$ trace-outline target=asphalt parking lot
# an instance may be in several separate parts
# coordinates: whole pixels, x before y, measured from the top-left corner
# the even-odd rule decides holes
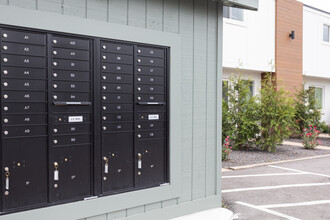
[[[287,163],[252,168],[234,171],[223,172],[222,191],[223,198],[229,209],[235,213],[234,219],[279,220],[283,219],[296,220],[330,220],[330,156],[321,158],[305,160]]]

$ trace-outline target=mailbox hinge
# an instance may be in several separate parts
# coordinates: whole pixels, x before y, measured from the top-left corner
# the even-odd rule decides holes
[[[89,197],[83,199],[85,200],[89,200],[98,198],[98,196],[93,196]]]

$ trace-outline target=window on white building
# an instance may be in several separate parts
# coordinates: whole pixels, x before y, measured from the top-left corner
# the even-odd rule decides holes
[[[317,108],[320,109],[324,108],[323,107],[323,89],[322,87],[318,87],[310,86],[309,89],[310,89],[312,93],[315,98],[317,104]]]
[[[238,8],[234,8],[225,6],[223,8],[223,17],[230,19],[236,20],[239,21],[244,21],[244,16],[243,11],[244,13],[243,9]]]
[[[324,23],[323,28],[323,41],[328,42],[330,42],[330,36],[329,38],[330,32],[330,26],[329,25],[325,25]]]
[[[250,80],[244,80],[244,82],[248,85],[250,92],[250,97],[254,96],[254,81]]]

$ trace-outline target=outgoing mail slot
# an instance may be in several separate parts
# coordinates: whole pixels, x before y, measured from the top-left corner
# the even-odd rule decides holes
[[[89,135],[83,134],[85,135],[65,135],[53,136],[53,138],[52,142],[53,146],[69,145],[84,144],[89,144],[91,141],[91,136]]]
[[[9,186],[8,195],[2,197],[2,201],[3,209],[6,211],[10,210],[15,211],[19,208],[25,207],[29,208],[32,206],[47,204],[47,156],[47,137],[30,137],[28,138],[13,138],[3,139],[2,144],[2,168],[8,167],[10,172],[9,181]],[[5,182],[4,174],[2,179],[4,184]],[[2,190],[3,195],[6,193]],[[4,185],[2,189],[5,189]]]
[[[116,64],[106,63],[102,63],[102,72],[119,73],[133,74],[133,65]]]
[[[3,92],[2,93],[2,100],[5,102],[45,102],[46,100],[46,93],[44,92],[25,91],[5,91]]]
[[[138,55],[142,56],[155,57],[164,58],[164,51],[163,49],[159,49],[146,47],[137,47],[137,51],[136,51]]]
[[[133,161],[134,149],[133,150],[134,141],[133,132],[117,132],[109,134],[102,134],[102,166],[105,167],[106,160],[108,160],[108,172],[103,172],[106,170],[102,169],[103,173],[102,190],[103,194],[110,192],[119,190],[132,188],[134,185],[134,165]]]
[[[5,90],[25,90],[29,91],[31,90],[44,91],[48,88],[45,87],[47,86],[45,80],[32,80],[14,79],[3,79],[2,82],[2,89]]]
[[[56,113],[56,115],[52,117],[52,120],[54,124],[78,124],[87,123],[91,122],[91,118],[90,114],[82,113],[78,113],[66,114]]]
[[[58,48],[53,48],[52,52],[53,56],[53,58],[67,59],[78,60],[87,60],[87,62],[90,58],[89,51],[79,50],[70,49]]]
[[[133,102],[133,94],[117,94],[103,93],[102,96],[102,101],[104,102],[121,103],[129,103]]]
[[[82,91],[89,92],[91,88],[90,87],[90,83],[88,82],[65,82],[61,81],[55,82],[53,80],[52,87],[53,91]]]
[[[102,52],[118,53],[121,54],[133,54],[133,46],[129,45],[122,44],[110,43],[106,42],[102,42],[101,44],[101,48]]]
[[[79,93],[61,92],[53,92],[52,97],[52,99],[54,102],[59,101],[73,102],[77,102],[90,101],[91,100],[90,93]]]
[[[102,103],[102,108],[103,112],[133,112],[133,104],[110,104],[104,103],[103,105]]]
[[[75,146],[56,147],[53,151],[53,158],[52,165],[50,171],[52,178],[50,186],[51,186],[51,193],[53,193],[53,200],[56,202],[60,201],[73,200],[84,200],[82,199],[88,197],[92,194],[91,189],[91,145],[73,145]],[[54,168],[53,164],[56,162],[58,165],[58,180],[54,180]]]
[[[103,128],[107,128],[105,129],[103,129],[103,131],[104,133],[111,132],[129,131],[133,131],[133,122],[123,122],[119,123],[103,123]]]
[[[138,74],[147,75],[153,75],[164,76],[165,74],[165,69],[163,68],[158,67],[154,67],[142,66],[138,65],[136,69],[136,73]]]
[[[129,55],[117,54],[106,53],[102,53],[102,55],[101,57],[103,62],[115,63],[124,64],[133,64],[133,56]]]
[[[138,122],[136,126],[137,130],[150,130],[165,129],[165,122],[163,121],[146,121],[142,122]]]
[[[154,112],[146,113],[139,112],[136,116],[138,121],[163,121],[165,118],[165,113],[163,112],[158,112],[152,113]]]
[[[52,72],[52,80],[57,80],[74,81],[90,81],[91,76],[90,72],[74,71],[56,70]]]
[[[165,92],[164,86],[143,85],[140,85],[136,87],[136,90],[138,94],[142,93],[157,94],[164,94]]]
[[[2,67],[1,74],[3,78],[12,78],[31,79],[47,79],[47,71],[46,69],[28,68],[13,67],[5,66],[7,67]]]
[[[45,103],[32,103],[28,102],[24,103],[12,103],[7,102],[9,103],[4,103],[2,109],[3,107],[3,113],[42,113],[46,113],[47,111],[47,104]]]
[[[42,126],[36,125],[38,126],[32,125],[28,126],[5,126],[2,128],[3,132],[2,136],[3,138],[12,137],[21,137],[38,136],[42,136],[47,135],[47,126]]]
[[[133,91],[133,85],[127,84],[111,84],[106,83],[102,84],[102,91],[105,92],[122,93],[132,93]]]
[[[2,30],[1,33],[2,41],[10,42],[25,43],[29,44],[46,45],[46,35],[42,34],[38,34],[29,32],[25,32],[8,30]]]
[[[102,80],[104,82],[121,83],[133,83],[133,75],[121,74],[113,74],[103,73]]]
[[[161,138],[165,137],[165,131],[139,131],[137,132],[136,133],[136,138],[140,140],[141,139],[154,139]]]
[[[135,172],[136,187],[147,187],[158,186],[166,181],[166,156],[165,143],[164,139],[147,139],[145,140],[138,140],[136,143],[136,152],[141,154],[142,160],[142,166],[140,170],[136,165]],[[136,164],[139,163],[136,158]]]
[[[31,45],[25,44],[21,44],[5,42],[2,45],[2,53],[5,54],[15,54],[19,55],[38,56],[46,56],[46,48],[45,46]]]
[[[164,77],[152,76],[139,76],[136,78],[137,84],[142,84],[159,85],[163,85],[164,83]]]
[[[52,132],[54,135],[61,134],[86,134],[91,133],[91,125],[89,124],[63,124],[59,125],[54,125],[52,131]]]
[[[137,94],[136,101],[141,102],[164,102],[165,100],[165,99],[164,95],[153,95],[155,94],[151,95],[141,94]]]
[[[28,125],[32,124],[37,125],[46,125],[47,123],[47,118],[45,114],[12,114],[10,115],[3,115],[2,118],[3,125]]]
[[[102,121],[104,122],[108,122],[125,121],[133,121],[133,117],[134,118],[132,113],[112,113],[110,114],[103,114],[102,117]]]
[[[89,50],[89,40],[73,38],[70,38],[58,36],[53,36],[52,41],[52,45],[55,47],[69,48],[76,49]]]
[[[149,66],[163,67],[164,65],[164,59],[157,58],[153,58],[147,57],[138,56],[136,60],[138,65]]]
[[[55,69],[66,70],[72,70],[85,71],[89,71],[90,69],[90,65],[89,61],[85,61],[69,60],[57,59],[53,59],[52,64],[54,71]]]
[[[10,66],[27,67],[32,67],[45,68],[46,66],[46,58],[42,57],[23,56],[19,55],[12,55],[6,54],[8,55],[2,55],[1,61],[2,65]]]

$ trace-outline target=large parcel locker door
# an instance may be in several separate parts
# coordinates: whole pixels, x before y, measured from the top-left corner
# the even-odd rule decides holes
[[[139,46],[134,46],[135,58],[135,74],[134,78],[135,88],[135,171],[135,184],[137,188],[144,188],[158,186],[167,183],[167,119],[167,95],[166,82],[167,78],[166,69],[167,60],[166,59],[166,49],[153,47]]]
[[[47,68],[46,35],[41,33],[4,28],[0,30],[1,34],[0,42],[1,46],[1,120],[2,124],[1,129],[1,157],[2,162],[1,166],[2,206],[1,208],[3,212],[7,212],[14,211],[19,209],[40,206],[47,203],[47,150],[48,146],[47,139],[47,129],[48,123],[46,115],[47,103]]]
[[[133,131],[134,127],[133,88],[133,45],[119,43],[106,41],[101,41],[100,49],[101,65],[101,104],[102,146],[102,158],[100,158],[102,165],[102,194],[110,194],[122,191],[132,190],[134,186],[134,173],[133,166],[134,142],[133,140],[134,136]]]
[[[93,137],[92,133],[93,129],[92,120],[93,117],[92,94],[93,85],[92,80],[92,65],[91,40],[87,39],[68,36],[53,35],[49,35],[50,40],[49,45],[51,49],[51,71],[49,83],[50,97],[51,102],[49,102],[51,123],[50,147],[50,165],[49,169],[50,189],[50,200],[55,203],[66,201],[82,200],[93,195],[92,184],[92,167]]]

